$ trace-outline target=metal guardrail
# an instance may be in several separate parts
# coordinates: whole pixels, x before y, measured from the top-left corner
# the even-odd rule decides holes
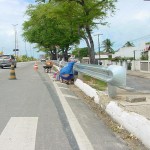
[[[97,79],[102,80],[108,83],[108,92],[110,97],[112,97],[116,96],[116,87],[125,87],[126,85],[126,70],[125,68],[121,66],[111,65],[106,67],[106,66],[92,64],[88,64],[76,63],[73,68],[77,72],[85,74]],[[56,65],[59,65],[59,61],[54,61]],[[63,63],[63,66],[67,64],[65,63],[67,62]]]
[[[102,80],[106,82],[115,86],[125,86],[126,84],[126,76],[125,69],[123,67],[114,65],[111,65],[107,67],[105,66],[89,64],[75,64],[74,66],[74,70],[75,70],[84,74],[88,75],[97,79]]]

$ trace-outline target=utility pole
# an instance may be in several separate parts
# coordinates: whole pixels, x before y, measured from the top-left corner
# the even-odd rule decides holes
[[[133,51],[134,55],[134,62],[135,60],[135,52],[136,50]]]
[[[27,56],[28,54],[27,55],[26,43],[26,39],[25,42],[25,47],[26,57],[29,57]]]
[[[12,24],[14,28],[15,34],[15,50],[14,48],[15,54],[15,59],[16,57],[17,45],[17,33],[16,26],[19,24]]]
[[[99,36],[104,34],[99,34],[101,33],[97,34],[94,36],[98,36],[98,44],[99,56],[99,62],[100,60],[100,43]]]

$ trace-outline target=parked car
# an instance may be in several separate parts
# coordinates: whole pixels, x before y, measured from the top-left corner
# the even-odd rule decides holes
[[[46,62],[46,60],[47,59],[43,58],[42,57],[41,62]]]
[[[15,57],[12,55],[0,55],[0,66],[1,68],[5,67],[9,67],[13,64],[16,69],[16,65],[17,63]]]

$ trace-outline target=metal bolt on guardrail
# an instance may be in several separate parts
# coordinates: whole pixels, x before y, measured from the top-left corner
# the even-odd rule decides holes
[[[126,70],[125,68],[121,66],[111,65],[106,67],[106,66],[97,65],[93,64],[88,64],[76,63],[73,68],[77,72],[85,74],[97,79],[101,80],[105,82],[107,82],[108,86],[108,93],[110,97],[112,97],[116,96],[117,92],[117,87],[125,87],[126,85]],[[54,61],[56,65],[59,65],[59,61]],[[64,65],[66,65],[66,62],[64,62]]]

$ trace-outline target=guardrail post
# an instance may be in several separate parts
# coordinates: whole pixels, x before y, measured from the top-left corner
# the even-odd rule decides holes
[[[109,97],[114,98],[117,94],[117,87],[112,85],[108,83],[108,95]]]

